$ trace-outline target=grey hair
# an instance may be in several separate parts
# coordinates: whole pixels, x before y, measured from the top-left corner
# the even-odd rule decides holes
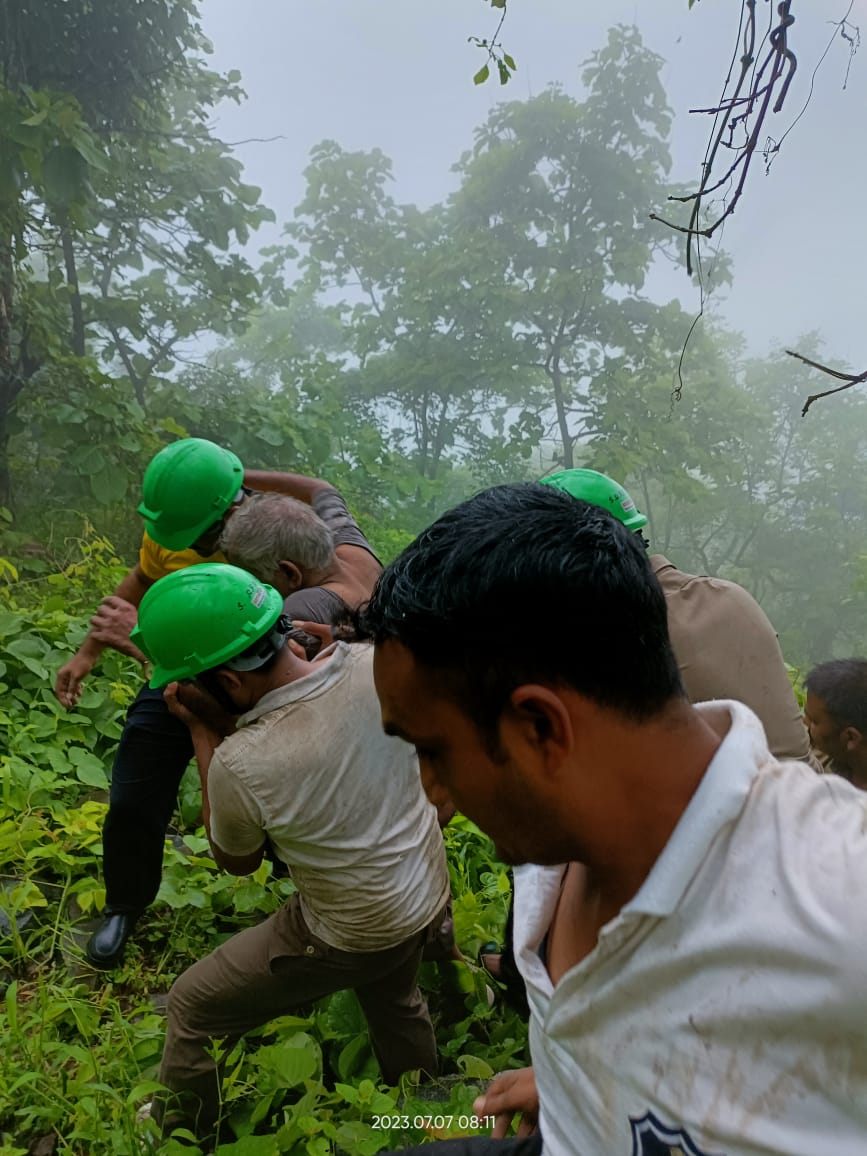
[[[271,582],[281,560],[289,560],[305,570],[317,570],[326,567],[334,559],[334,544],[331,531],[322,519],[305,503],[285,495],[265,492],[251,495],[228,517],[218,545],[230,562],[249,571],[262,581]]]

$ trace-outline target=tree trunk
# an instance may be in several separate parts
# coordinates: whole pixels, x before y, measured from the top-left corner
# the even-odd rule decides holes
[[[12,336],[12,313],[14,290],[11,239],[4,228],[0,240],[0,504],[11,507],[12,495],[8,453],[9,429],[9,418],[14,401],[20,389],[17,380],[11,344]]]
[[[574,438],[569,429],[568,419],[562,381],[562,374],[560,368],[559,358],[556,354],[551,362],[548,372],[552,384],[558,425],[560,432],[562,448],[562,463],[564,469],[574,469]]]
[[[85,343],[85,331],[81,298],[72,237],[65,213],[60,229],[67,284],[70,291],[70,302],[72,326],[72,346],[74,354],[79,357],[84,357],[86,352]]]

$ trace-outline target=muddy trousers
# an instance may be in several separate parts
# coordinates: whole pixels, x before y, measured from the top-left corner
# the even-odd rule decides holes
[[[203,1139],[214,1136],[221,1116],[221,1067],[209,1053],[212,1040],[226,1041],[226,1052],[243,1034],[312,1001],[343,989],[354,989],[367,1021],[372,1045],[385,1082],[395,1085],[402,1073],[417,1068],[435,1076],[437,1068],[436,1042],[427,1007],[415,980],[425,941],[439,929],[445,913],[439,912],[429,927],[394,948],[368,953],[353,953],[335,949],[313,934],[306,925],[297,894],[262,924],[237,934],[180,976],[169,993],[166,1038],[159,1079],[170,1092],[154,1101],[154,1115],[165,1131],[184,1126]]]
[[[168,712],[161,690],[152,690],[145,685],[130,706],[112,770],[109,808],[103,831],[103,872],[106,889],[106,912],[137,915],[153,902],[160,885],[166,829],[174,813],[180,780],[193,753],[188,727]]]

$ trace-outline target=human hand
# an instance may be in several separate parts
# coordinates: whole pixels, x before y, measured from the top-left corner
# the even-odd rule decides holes
[[[95,663],[95,659],[79,652],[59,670],[56,676],[54,687],[54,692],[61,704],[68,710],[73,709],[77,704],[82,691],[82,682],[92,669]]]
[[[180,683],[176,681],[171,683],[164,689],[163,696],[170,712],[192,729],[197,729],[206,731],[219,740],[234,732],[236,725],[235,717],[227,713],[214,698],[202,688],[190,682]]]
[[[457,812],[455,805],[450,801],[437,805],[437,815],[438,823],[441,829],[445,828]]]
[[[114,594],[103,599],[91,620],[91,637],[103,646],[107,646],[143,661],[145,656],[130,642],[130,633],[137,623],[137,606]]]
[[[293,634],[288,639],[290,646],[299,657],[311,659],[334,642],[332,627],[326,624],[309,621],[293,620],[291,624]],[[296,648],[299,644],[304,650],[305,654],[300,654]]]
[[[487,1091],[474,1102],[473,1113],[480,1116],[496,1116],[495,1125],[491,1134],[493,1138],[504,1139],[516,1113],[521,1113],[521,1119],[515,1134],[520,1137],[527,1136],[535,1132],[538,1122],[539,1103],[533,1067],[500,1073],[492,1082]]]

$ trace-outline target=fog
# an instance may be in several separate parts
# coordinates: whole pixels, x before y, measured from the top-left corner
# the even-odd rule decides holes
[[[748,588],[768,611],[793,666],[863,651],[867,577],[867,388],[823,399],[802,419],[804,399],[835,384],[784,354],[788,347],[844,370],[867,368],[863,282],[867,245],[863,216],[867,49],[849,58],[867,15],[867,0],[796,3],[789,41],[799,64],[781,114],[768,116],[741,200],[705,250],[722,247],[731,283],[704,280],[705,300],[685,270],[682,239],[650,218],[678,211],[665,200],[675,184],[696,189],[713,118],[688,111],[717,105],[738,44],[735,0],[576,3],[572,0],[510,0],[499,40],[518,66],[508,85],[472,82],[486,56],[470,39],[494,37],[500,13],[485,1],[204,0],[197,6],[212,52],[202,64],[194,0],[175,10],[119,5],[115,22],[98,21],[84,0],[61,7],[68,24],[45,23],[39,4],[20,10],[6,86],[20,108],[19,130],[0,139],[16,166],[6,187],[25,239],[0,271],[0,289],[14,325],[0,339],[0,505],[12,527],[8,555],[27,578],[63,569],[92,532],[132,559],[141,533],[129,507],[148,461],[163,443],[188,434],[231,446],[245,465],[324,477],[340,489],[387,560],[442,511],[482,487],[584,465],[622,480],[648,518],[650,541],[686,570],[730,578]],[[581,68],[618,26],[611,50],[585,90]],[[60,149],[51,133],[70,120],[67,91],[84,117]],[[681,399],[673,391],[684,341],[704,303],[685,355]],[[766,173],[763,136],[785,143]],[[759,37],[773,5],[760,0]],[[246,96],[227,100],[239,76]],[[33,165],[34,140],[46,154]]]
[[[289,0],[246,0],[242,11],[234,0],[206,0],[203,17],[218,69],[239,68],[249,100],[221,109],[217,129],[226,140],[260,139],[237,145],[237,154],[281,222],[289,219],[304,190],[303,172],[311,146],[328,137],[347,149],[381,148],[394,161],[395,198],[425,206],[443,197],[456,183],[450,167],[471,143],[474,129],[498,101],[527,98],[554,82],[580,96],[580,63],[604,43],[608,27],[617,23],[637,24],[647,45],[666,59],[663,77],[675,118],[672,137],[673,179],[696,183],[710,121],[687,110],[715,105],[735,47],[736,5],[722,0],[702,0],[688,12],[686,0],[649,0],[642,4],[611,0],[600,6],[566,0],[511,0],[500,39],[519,67],[507,87],[491,81],[476,88],[471,79],[485,57],[467,38],[492,36],[497,15],[477,0],[444,0],[434,5],[392,0],[332,0],[328,5]],[[721,242],[733,260],[734,284],[713,296],[711,307],[761,352],[792,343],[805,331],[819,329],[835,362],[859,366],[865,358],[863,269],[867,255],[862,203],[867,167],[863,119],[867,100],[867,48],[854,58],[844,91],[849,47],[838,35],[814,80],[811,74],[848,5],[840,0],[815,0],[798,6],[790,40],[800,64],[783,111],[766,123],[777,140],[811,99],[766,177],[761,156],[754,161],[743,199],[725,227]],[[682,269],[658,277],[653,291],[664,299],[676,294],[691,308],[699,300]],[[849,19],[865,28],[867,0],[855,0]]]

